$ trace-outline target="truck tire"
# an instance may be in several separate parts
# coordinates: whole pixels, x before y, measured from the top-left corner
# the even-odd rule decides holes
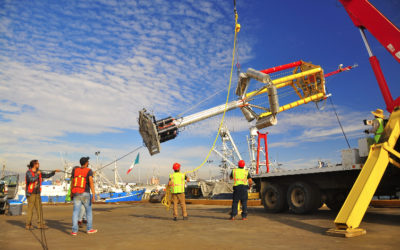
[[[325,202],[325,203],[330,210],[337,212],[340,210],[344,203],[346,198],[347,197],[346,192],[338,192],[336,193],[332,193],[328,194],[327,198]]]
[[[289,205],[290,210],[297,214],[304,214],[316,211],[320,207],[321,201],[321,194],[319,188],[315,185],[304,182],[296,182],[290,186],[287,193],[287,201]]]
[[[286,199],[286,192],[287,188],[281,184],[275,183],[268,183],[264,189],[262,193],[262,201],[265,211],[269,213],[278,213],[287,210],[288,207]]]

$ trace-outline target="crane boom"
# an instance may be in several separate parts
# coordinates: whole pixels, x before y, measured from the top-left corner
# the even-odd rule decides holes
[[[144,109],[139,112],[139,131],[147,148],[152,156],[160,152],[160,143],[173,139],[178,135],[178,130],[189,125],[221,114],[225,111],[229,111],[238,108],[240,108],[247,121],[257,120],[255,126],[260,129],[277,124],[276,114],[280,112],[305,104],[312,101],[316,102],[325,99],[329,96],[326,92],[325,85],[325,77],[322,67],[301,61],[296,62],[259,71],[249,68],[246,73],[241,73],[237,84],[236,93],[239,99],[210,108],[185,117],[176,118],[170,117],[158,120]],[[280,107],[278,100],[278,90],[285,87],[292,88],[299,98],[297,101],[284,105]],[[271,80],[270,77],[266,72],[271,73],[288,69],[294,68],[292,75],[287,76]],[[263,94],[267,95],[266,98],[270,104],[266,107],[252,104],[254,97]],[[247,90],[249,86],[250,79],[254,79],[265,84],[264,86],[257,90],[248,93]],[[327,74],[328,76],[348,70],[356,66],[348,66]],[[253,109],[261,110],[261,113],[254,111]]]
[[[366,29],[387,49],[398,62],[400,62],[400,30],[392,23],[367,0],[340,0],[356,27],[358,27],[364,43],[369,55],[369,60],[385,102],[387,111],[391,114],[395,107],[400,106],[400,97],[394,100],[385,79],[378,60],[376,56],[374,56],[366,38],[364,31]]]
[[[356,27],[360,28],[364,28],[368,30],[388,51],[400,64],[400,30],[387,18],[378,10],[367,0],[340,0]]]
[[[186,117],[182,117],[175,120],[174,119],[174,124],[179,128],[184,127],[189,125],[209,118],[223,113],[225,109],[225,105],[226,107],[226,111],[229,111],[237,108],[241,106],[244,102],[241,100],[236,100],[229,102],[227,105],[223,104],[200,112],[190,115]]]

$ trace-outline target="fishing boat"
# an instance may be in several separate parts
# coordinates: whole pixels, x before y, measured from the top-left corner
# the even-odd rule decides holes
[[[53,184],[54,183],[50,180],[46,180],[48,181],[43,181],[42,184],[41,199],[43,203],[64,203],[66,199],[67,194],[68,184],[64,182],[60,182],[58,181]],[[25,185],[19,185],[18,194],[18,201],[22,202],[23,203],[27,203],[27,199],[25,193]]]
[[[137,201],[141,201],[144,193],[145,193],[145,189],[141,189],[143,190],[138,190],[132,191],[128,193],[126,192],[116,193],[112,193],[110,194],[110,198],[106,198],[105,201],[107,203],[122,202]]]

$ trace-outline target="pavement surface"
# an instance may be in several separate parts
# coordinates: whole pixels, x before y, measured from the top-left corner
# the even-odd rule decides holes
[[[367,229],[367,235],[351,238],[344,238],[328,236],[324,234],[326,230],[333,227],[333,221],[336,214],[328,209],[323,208],[313,215],[295,215],[289,212],[280,214],[266,214],[261,206],[249,207],[248,221],[235,220],[237,221],[228,221],[229,206],[188,205],[189,221],[183,221],[181,217],[177,222],[172,221],[171,211],[167,212],[161,204],[139,203],[135,204],[95,204],[93,209],[94,215],[94,227],[100,231],[91,235],[85,234],[85,229],[81,228],[77,236],[70,236],[71,228],[72,205],[44,205],[44,216],[49,228],[45,233],[49,249],[168,249],[341,249],[400,249],[400,208],[370,208],[360,227]],[[37,229],[30,231],[24,229],[25,223],[25,216],[10,216],[0,215],[0,249],[42,249],[41,240],[41,230]]]

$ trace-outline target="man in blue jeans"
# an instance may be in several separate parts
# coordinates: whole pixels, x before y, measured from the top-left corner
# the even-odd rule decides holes
[[[230,220],[235,220],[235,217],[238,213],[238,204],[240,200],[242,207],[242,220],[247,220],[247,210],[248,192],[249,186],[250,188],[252,184],[252,180],[248,170],[244,169],[245,165],[245,161],[241,159],[238,163],[238,168],[234,169],[229,177],[234,180],[233,194],[233,198],[231,215]]]
[[[85,208],[87,220],[87,233],[92,234],[97,232],[97,229],[92,229],[92,204],[95,200],[94,196],[95,192],[93,180],[93,174],[92,169],[88,168],[89,162],[89,157],[82,157],[80,160],[81,167],[76,167],[72,170],[71,181],[72,188],[71,191],[71,196],[73,199],[74,205],[73,210],[72,223],[73,223],[71,235],[76,237],[78,230],[78,218],[80,214],[82,204]],[[93,193],[91,197],[90,191]]]

